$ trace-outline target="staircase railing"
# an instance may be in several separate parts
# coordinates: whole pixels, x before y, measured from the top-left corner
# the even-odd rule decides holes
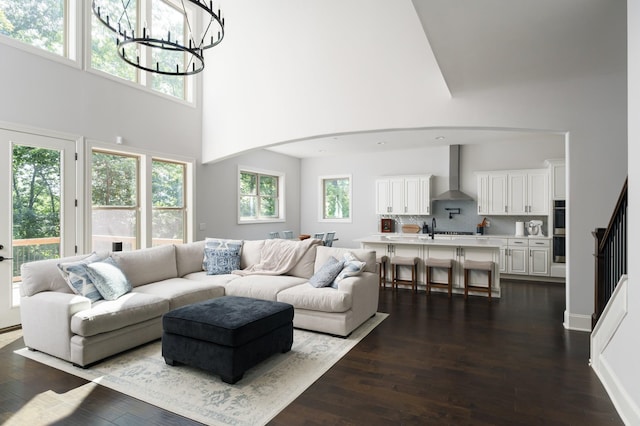
[[[627,274],[627,194],[628,182],[626,179],[607,228],[596,228],[593,233],[595,240],[595,297],[594,312],[592,316],[592,327],[596,324],[615,289],[622,275]]]

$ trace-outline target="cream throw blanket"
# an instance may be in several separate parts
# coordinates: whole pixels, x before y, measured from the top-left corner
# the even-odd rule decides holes
[[[305,240],[299,241],[280,239],[267,239],[261,251],[261,262],[242,270],[234,270],[232,274],[243,275],[281,275],[287,273],[298,263],[311,247],[321,244],[320,240],[310,238]]]

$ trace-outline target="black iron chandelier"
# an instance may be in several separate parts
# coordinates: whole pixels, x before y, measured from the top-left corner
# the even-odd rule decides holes
[[[152,21],[152,26],[148,27],[145,20],[141,31],[136,31],[136,18],[134,10],[136,4],[131,4],[132,0],[92,0],[92,10],[97,19],[116,35],[116,46],[119,57],[130,65],[143,70],[163,75],[182,76],[197,74],[204,69],[204,51],[219,44],[223,40],[225,21],[219,9],[214,11],[213,1],[197,0],[176,0],[175,8],[182,16],[180,25],[187,31],[175,31],[179,34],[172,34],[171,30],[157,30],[161,27],[168,28],[170,24]],[[195,13],[199,10],[204,11],[201,25],[198,25]],[[197,27],[204,29],[197,35],[193,33]],[[187,5],[196,6],[188,9]],[[158,34],[163,31],[162,37]]]

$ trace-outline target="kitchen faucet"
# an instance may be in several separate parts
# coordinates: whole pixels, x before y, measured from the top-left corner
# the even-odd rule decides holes
[[[434,239],[436,225],[436,221],[435,217],[432,218],[431,233],[431,239]]]

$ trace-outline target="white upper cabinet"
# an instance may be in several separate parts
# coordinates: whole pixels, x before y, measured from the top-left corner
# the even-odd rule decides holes
[[[485,215],[489,214],[489,192],[488,173],[479,173],[476,175],[477,181],[477,213],[480,215]]]
[[[528,212],[527,184],[528,185],[527,173],[523,172],[510,172],[508,176],[508,214],[515,215],[526,215]]]
[[[420,180],[418,177],[407,177],[404,181],[405,196],[404,207],[404,214],[416,214],[416,215],[420,213],[420,203],[421,199]]]
[[[527,176],[527,214],[532,215],[545,215],[549,214],[549,205],[550,201],[549,192],[549,173],[545,170],[541,170],[537,171],[530,171]]]
[[[566,200],[566,165],[564,159],[560,159],[558,160],[546,160],[549,167],[550,179],[551,199],[556,200]]]
[[[476,174],[478,189],[478,214],[523,216],[530,215],[547,215],[549,211],[550,198],[549,193],[549,174],[546,169],[534,170],[521,170],[489,172],[480,172]]]
[[[426,175],[422,176],[395,176],[384,178],[376,179],[376,214],[385,215],[391,214],[400,215],[409,215],[430,214],[430,208],[431,200],[430,196],[431,180],[431,175]]]
[[[488,214],[493,215],[503,215],[508,213],[508,175],[505,173],[489,173],[488,177],[489,189],[488,193],[489,195],[488,203],[489,205]]]
[[[420,184],[420,206],[418,214],[425,215],[431,215],[431,182],[432,178],[431,174],[426,176],[422,176],[419,178]]]

